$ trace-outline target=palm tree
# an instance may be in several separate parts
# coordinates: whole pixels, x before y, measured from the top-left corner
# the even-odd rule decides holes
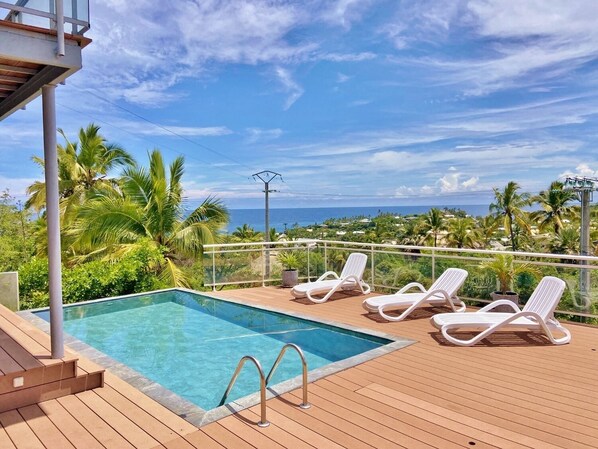
[[[574,211],[573,207],[567,205],[567,203],[575,199],[575,193],[570,190],[563,190],[564,184],[558,181],[553,181],[548,190],[542,191],[537,195],[532,198],[532,201],[540,204],[542,210],[531,213],[532,218],[538,222],[542,230],[549,226],[553,227],[555,234],[560,234],[563,228],[563,217],[569,215],[573,215]]]
[[[420,225],[422,230],[425,230],[428,234],[433,236],[433,247],[437,246],[438,236],[442,230],[446,228],[444,221],[443,215],[442,211],[436,208],[431,208],[424,216],[423,220]]]
[[[550,249],[553,253],[570,255],[579,254],[580,244],[580,239],[579,230],[571,226],[567,226],[562,228],[554,237],[550,244]]]
[[[59,180],[59,193],[61,200],[62,222],[67,223],[73,219],[76,213],[76,209],[90,196],[99,191],[113,189],[116,185],[116,179],[107,177],[110,170],[124,166],[131,166],[135,164],[133,157],[117,144],[107,143],[106,139],[99,133],[100,127],[92,123],[85,128],[80,129],[78,135],[79,141],[74,143],[69,141],[62,129],[57,130],[65,138],[66,146],[57,145]],[[26,189],[30,196],[25,205],[27,208],[31,208],[38,212],[45,208],[45,183],[41,181],[36,181]],[[44,162],[43,158],[33,157],[34,161],[44,169]]]
[[[475,231],[476,235],[483,244],[482,248],[487,248],[494,237],[494,235],[498,227],[498,220],[494,216],[490,215],[486,215],[478,220],[477,226]]]
[[[188,286],[188,280],[179,266],[184,263],[201,255],[203,244],[212,243],[216,240],[218,231],[228,220],[228,211],[220,202],[212,197],[207,198],[184,219],[184,214],[181,179],[184,172],[184,157],[179,157],[170,164],[168,177],[162,156],[159,150],[155,150],[149,154],[149,170],[142,167],[129,167],[124,170],[121,180],[121,191],[114,191],[98,195],[82,207],[76,222],[71,231],[76,237],[76,243],[88,251],[86,257],[106,254],[110,257],[118,257],[142,245],[152,245],[160,249],[164,257],[164,263],[160,268],[162,280],[174,286]]]
[[[502,192],[498,188],[494,188],[495,202],[489,205],[490,212],[494,213],[497,218],[502,217],[506,234],[510,237],[512,250],[517,250],[517,231],[521,230],[530,231],[530,226],[525,216],[526,214],[522,209],[531,204],[529,193],[516,193],[521,188],[516,182],[510,181]],[[515,229],[517,227],[520,229]]]
[[[456,218],[450,222],[446,238],[448,246],[460,248],[472,248],[476,241],[475,237],[476,233],[472,230],[474,223],[471,218]]]
[[[253,241],[260,238],[260,233],[256,232],[252,227],[247,224],[243,224],[242,226],[236,228],[236,230],[231,234],[236,237],[242,241]]]

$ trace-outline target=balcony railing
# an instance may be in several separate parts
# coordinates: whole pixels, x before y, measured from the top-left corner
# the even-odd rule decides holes
[[[48,29],[57,29],[60,15],[62,11],[65,26],[63,31],[75,35],[83,35],[89,28],[89,0],[13,0],[9,1],[0,1],[0,18],[6,21]]]
[[[558,312],[578,321],[587,321],[598,324],[598,257],[554,254],[465,249],[347,242],[320,240],[307,240],[287,242],[216,244],[204,246],[204,284],[215,289],[229,286],[280,285],[282,266],[275,260],[279,251],[294,251],[299,259],[299,276],[302,281],[313,280],[329,269],[340,272],[349,252],[362,252],[368,254],[368,265],[363,279],[379,292],[397,290],[410,281],[417,280],[428,285],[448,267],[455,266],[467,269],[470,275],[459,294],[463,299],[478,302],[490,302],[490,293],[497,289],[496,279],[494,275],[480,266],[481,262],[490,261],[499,254],[512,254],[515,264],[527,263],[532,266],[542,275],[554,275],[565,280],[568,287],[559,306]],[[519,276],[514,286],[523,304],[528,298],[538,281],[534,276],[524,274]],[[267,270],[266,264],[267,256],[270,260],[270,276],[266,276]]]

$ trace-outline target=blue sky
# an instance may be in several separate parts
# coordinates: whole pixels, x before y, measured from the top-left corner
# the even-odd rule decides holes
[[[84,68],[57,89],[58,124],[73,139],[78,128],[94,121],[110,141],[120,143],[145,164],[148,150],[160,147],[168,160],[181,154],[186,157],[185,189],[191,203],[213,194],[231,207],[263,207],[263,193],[250,174],[267,169],[282,173],[284,181],[273,183],[272,207],[297,207],[359,205],[414,205],[487,204],[494,188],[513,180],[533,194],[547,187],[551,181],[572,173],[598,177],[598,3],[594,0],[517,0],[426,1],[372,0],[201,0],[177,0],[166,8],[151,0],[91,0],[92,44],[84,50]],[[42,176],[30,156],[42,154],[41,103],[38,99],[0,124],[0,188],[20,197],[28,184]]]

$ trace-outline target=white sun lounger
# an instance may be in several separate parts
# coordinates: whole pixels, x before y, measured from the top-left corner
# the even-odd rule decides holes
[[[370,294],[370,287],[362,279],[363,273],[365,269],[367,261],[367,255],[360,253],[351,253],[339,277],[334,271],[329,271],[323,274],[317,281],[300,284],[294,287],[291,292],[295,298],[301,298],[306,297],[314,303],[321,303],[325,302],[336,292],[340,290],[359,290],[364,294]],[[326,293],[321,299],[312,295],[320,295]],[[333,279],[326,279],[331,276]]]
[[[441,331],[443,336],[451,343],[462,346],[472,346],[489,335],[505,327],[512,331],[522,330],[537,331],[543,332],[554,345],[567,344],[571,339],[571,333],[554,318],[553,313],[560,300],[566,285],[564,281],[555,277],[547,276],[542,279],[522,310],[509,300],[499,300],[492,303],[475,312],[454,314],[446,313],[436,315],[431,318],[431,323]],[[481,330],[479,334],[469,340],[465,340],[449,335],[449,332],[457,329],[466,330]],[[497,313],[489,311],[500,305],[507,305],[513,308],[513,313]],[[552,331],[558,331],[564,335],[560,338],[555,338]]]
[[[465,310],[466,306],[456,295],[457,291],[460,289],[468,275],[466,270],[455,268],[448,268],[432,285],[427,291],[420,283],[414,282],[408,284],[394,294],[374,297],[366,299],[362,304],[363,307],[367,312],[378,313],[384,318],[389,321],[401,321],[418,308],[427,305],[444,305],[448,306],[455,312],[461,312]],[[407,308],[403,313],[398,316],[391,316],[386,314],[385,311],[391,309],[401,309]],[[406,293],[409,289],[416,287],[421,291],[414,293]]]

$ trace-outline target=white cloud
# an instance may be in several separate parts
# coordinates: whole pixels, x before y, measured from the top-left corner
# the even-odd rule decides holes
[[[485,48],[483,55],[447,59],[442,55],[423,57],[409,62],[429,68],[439,84],[454,84],[462,86],[464,93],[468,95],[484,95],[500,90],[518,87],[542,88],[541,84],[562,78],[598,56],[598,28],[595,23],[596,5],[595,0],[579,0],[568,2],[537,0],[518,1],[488,0],[472,0],[465,2],[436,0],[431,3],[427,1],[401,4],[395,21],[382,28],[382,32],[399,49],[417,43],[436,43],[445,41],[450,32],[475,39],[478,45],[473,48]],[[406,64],[406,58],[396,58],[397,63]]]
[[[275,67],[275,74],[277,78],[282,85],[284,89],[288,94],[287,98],[284,105],[284,110],[287,110],[303,95],[304,91],[302,87],[297,83],[293,79],[290,71],[282,67]]]
[[[467,176],[454,170],[454,167],[452,167],[448,170],[451,171],[442,177],[437,181],[437,185],[439,188],[441,193],[450,193],[473,189],[478,183],[480,177],[473,176],[467,179],[463,180],[462,179]]]
[[[224,126],[200,127],[182,126],[178,126],[161,123],[155,125],[151,123],[130,121],[116,121],[119,127],[139,135],[152,136],[171,136],[174,134],[190,137],[195,136],[209,137],[229,135],[233,133],[231,130]]]
[[[282,136],[283,132],[281,129],[277,128],[272,129],[250,128],[245,129],[247,136],[246,143],[254,143],[258,142],[269,141],[277,139]]]
[[[0,193],[8,188],[10,194],[18,199],[22,199],[26,197],[26,191],[27,187],[31,185],[35,181],[44,179],[41,173],[39,179],[33,178],[11,178],[6,176],[0,175]]]
[[[328,0],[323,3],[324,8],[321,14],[321,16],[324,20],[341,26],[347,29],[350,28],[353,22],[359,20],[364,12],[373,2],[373,0],[336,0],[332,1]]]
[[[99,88],[113,99],[123,98],[128,101],[145,105],[155,105],[181,97],[185,92],[172,93],[171,88],[187,77],[204,77],[213,63],[251,64],[266,63],[274,64],[291,63],[300,58],[306,58],[317,48],[317,44],[306,42],[289,42],[286,36],[289,32],[307,21],[309,16],[304,8],[285,2],[273,2],[266,0],[207,0],[200,2],[185,0],[169,3],[166,9],[151,0],[138,0],[133,2],[95,2],[93,16],[93,26],[88,34],[94,41],[85,52],[86,67],[83,84],[88,88]]]
[[[308,0],[304,3],[296,2],[261,0],[181,0],[169,3],[167,9],[152,0],[138,0],[132,2],[112,1],[104,2],[96,1],[93,5],[93,25],[88,34],[94,41],[85,52],[86,68],[82,85],[90,89],[101,89],[102,94],[114,100],[123,99],[131,103],[157,107],[185,96],[186,92],[172,89],[188,78],[210,79],[225,64],[289,66],[308,61],[357,62],[376,58],[372,52],[331,52],[322,50],[323,44],[310,36],[299,38],[295,31],[317,23],[348,28],[371,4],[371,0]]]
[[[339,72],[337,75],[337,83],[344,83],[351,79],[351,76],[349,76]]]
[[[575,170],[567,170],[559,175],[559,178],[564,178],[570,176],[598,177],[598,167],[595,171],[588,163],[581,163],[576,166]]]
[[[358,62],[362,61],[371,60],[377,57],[377,55],[371,52],[362,52],[358,53],[317,53],[311,58],[314,60],[321,60],[335,62]]]

